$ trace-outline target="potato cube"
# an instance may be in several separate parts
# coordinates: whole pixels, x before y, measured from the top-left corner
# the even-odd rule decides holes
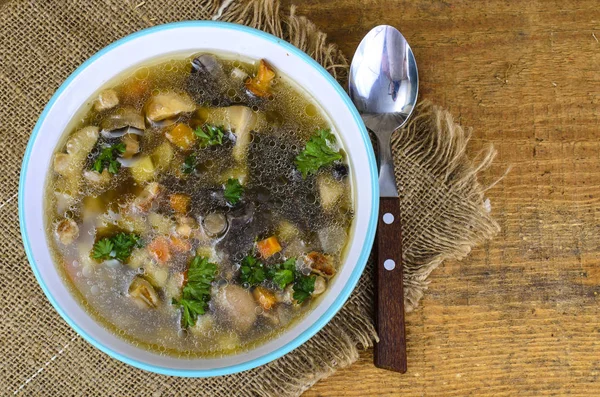
[[[148,156],[143,156],[130,168],[132,176],[137,183],[143,183],[148,181],[153,178],[155,172],[155,168],[152,159]]]
[[[156,147],[151,156],[151,158],[156,169],[160,171],[164,171],[170,164],[174,157],[174,152],[172,146],[168,142],[164,142],[157,147]]]

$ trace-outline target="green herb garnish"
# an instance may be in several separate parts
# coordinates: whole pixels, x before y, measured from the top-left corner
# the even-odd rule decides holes
[[[286,286],[294,281],[296,270],[296,258],[290,258],[281,264],[274,265],[268,269],[268,278],[272,280],[279,288],[284,289]]]
[[[223,142],[223,138],[224,134],[223,127],[219,127],[207,124],[202,127],[198,127],[193,133],[199,138],[201,145],[208,146],[221,145]]]
[[[125,152],[126,148],[125,144],[121,143],[103,148],[100,154],[96,159],[93,164],[92,169],[100,173],[105,169],[108,169],[108,173],[117,174],[121,166],[121,164],[115,159],[119,154],[123,154]]]
[[[232,205],[237,204],[241,198],[244,190],[238,179],[229,178],[225,186],[224,196],[227,201]]]
[[[295,162],[296,166],[305,179],[310,174],[314,174],[322,167],[330,164],[337,160],[343,159],[340,151],[335,151],[328,145],[331,143],[335,143],[335,136],[331,133],[329,129],[319,129],[308,141],[304,150],[296,157]]]
[[[246,283],[250,286],[257,285],[264,281],[267,277],[263,264],[255,257],[251,255],[247,255],[242,261],[240,268],[240,279],[242,283]]]
[[[190,263],[187,273],[187,282],[182,291],[182,297],[178,300],[173,298],[172,303],[182,308],[182,327],[186,328],[195,325],[199,315],[205,314],[210,298],[210,293],[211,283],[215,278],[217,270],[217,265],[208,261],[206,257],[195,256]]]
[[[184,174],[188,174],[192,173],[195,169],[197,165],[197,160],[196,155],[192,154],[186,157],[182,166],[182,171]]]
[[[117,259],[124,263],[129,257],[134,248],[143,246],[142,245],[139,235],[132,233],[127,233],[121,232],[109,238],[105,238],[101,239],[94,244],[92,251],[92,258],[99,260]]]
[[[279,288],[283,289],[289,284],[293,283],[293,298],[300,304],[310,297],[313,291],[316,278],[314,275],[304,275],[296,269],[296,258],[289,258],[283,263],[275,265],[268,269],[268,278],[272,280]]]
[[[293,287],[294,292],[293,297],[297,302],[299,304],[303,303],[307,299],[309,298],[314,290],[314,286],[316,278],[316,276],[312,275],[308,276],[302,275],[297,275]]]

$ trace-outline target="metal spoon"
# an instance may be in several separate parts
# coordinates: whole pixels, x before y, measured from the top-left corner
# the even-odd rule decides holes
[[[401,230],[398,191],[396,187],[391,146],[392,133],[405,124],[415,107],[418,93],[418,71],[412,50],[406,40],[398,30],[391,26],[383,25],[374,28],[364,37],[357,49],[351,64],[349,82],[349,90],[350,96],[361,115],[366,126],[376,134],[378,144],[379,166],[380,204],[376,244],[377,259],[376,282],[377,286],[376,303],[377,329],[380,340],[374,349],[375,366],[403,373],[407,370],[404,316],[403,269],[401,258]]]

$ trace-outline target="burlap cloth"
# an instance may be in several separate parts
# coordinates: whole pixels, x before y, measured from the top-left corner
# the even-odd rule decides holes
[[[156,375],[127,366],[95,349],[68,327],[47,301],[30,270],[20,238],[17,210],[17,188],[22,156],[34,124],[51,95],[74,69],[99,49],[128,34],[153,25],[182,20],[217,19],[245,24],[280,36],[307,52],[344,84],[348,66],[346,59],[308,19],[280,11],[277,0],[239,2],[212,0],[152,0],[131,2],[120,0],[69,0],[63,1],[19,0],[0,5],[0,150],[0,253],[0,394],[59,396],[149,396],[194,395],[295,396],[341,367],[347,366],[357,360],[359,349],[369,348],[377,338],[372,321],[373,286],[372,265],[368,267],[347,304],[325,328],[304,345],[277,361],[244,373],[212,379],[185,379]],[[494,155],[493,149],[486,150],[475,164],[465,154],[469,134],[456,124],[447,112],[426,103],[420,105],[410,125],[396,135],[394,142],[396,172],[402,197],[406,307],[412,311],[422,296],[429,273],[444,260],[463,258],[474,245],[492,237],[499,228],[488,212],[483,189],[477,181],[477,173],[489,165]]]

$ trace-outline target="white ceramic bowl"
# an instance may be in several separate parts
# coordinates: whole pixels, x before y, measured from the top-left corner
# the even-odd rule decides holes
[[[86,340],[109,355],[133,366],[162,374],[201,377],[229,374],[257,367],[284,355],[304,343],[324,326],[342,306],[355,286],[365,266],[374,238],[378,208],[378,189],[375,159],[367,133],[358,113],[342,88],[319,64],[297,48],[282,40],[263,32],[239,25],[216,22],[182,22],[147,29],[123,38],[97,53],[77,69],[63,84],[48,103],[35,127],[24,156],[19,186],[19,211],[21,231],[28,258],[37,279],[49,300],[62,317]],[[121,72],[145,61],[171,53],[192,53],[201,51],[227,52],[256,59],[264,58],[301,86],[321,104],[341,137],[347,152],[356,187],[354,191],[356,212],[350,244],[345,262],[318,306],[280,337],[248,352],[223,358],[205,359],[179,359],[140,349],[117,337],[93,320],[77,302],[63,283],[51,258],[44,228],[44,185],[54,149],[73,115],[102,85]]]

